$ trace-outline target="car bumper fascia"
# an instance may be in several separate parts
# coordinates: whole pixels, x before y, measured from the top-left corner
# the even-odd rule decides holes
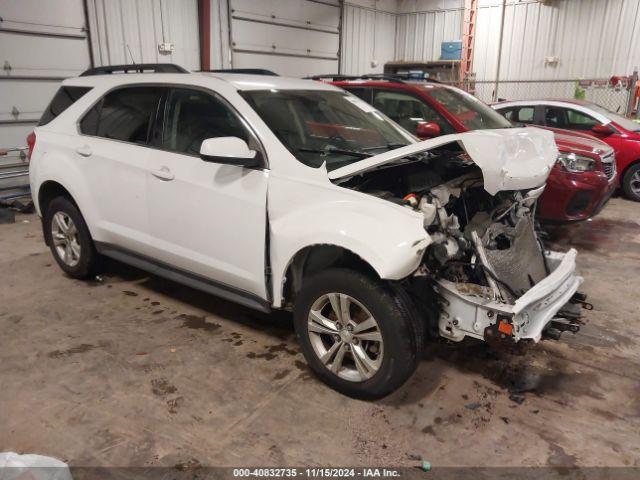
[[[541,339],[543,331],[556,315],[572,298],[582,283],[584,278],[576,274],[576,249],[571,249],[566,253],[546,252],[545,256],[551,273],[511,304],[497,302],[491,299],[460,293],[455,283],[440,279],[436,283],[436,289],[442,299],[439,331],[442,336],[454,341],[461,341],[466,335],[480,339],[485,339],[485,330],[493,326],[499,321],[506,321],[512,325],[512,340],[516,342],[527,339],[537,342]]]

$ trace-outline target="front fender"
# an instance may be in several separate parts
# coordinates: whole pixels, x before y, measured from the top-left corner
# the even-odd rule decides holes
[[[285,179],[274,175],[270,177],[270,183],[268,203],[270,238],[270,257],[272,274],[274,307],[281,306],[283,283],[286,271],[296,254],[306,247],[317,245],[330,245],[343,248],[356,254],[371,266],[382,279],[399,280],[409,275],[418,268],[425,248],[431,241],[423,226],[423,216],[416,212],[372,196],[333,185],[329,182],[304,182]]]

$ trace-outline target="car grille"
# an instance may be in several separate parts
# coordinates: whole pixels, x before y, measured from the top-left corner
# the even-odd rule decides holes
[[[603,165],[603,169],[608,179],[612,179],[616,173],[616,165],[614,153],[605,154],[601,157],[602,165]]]

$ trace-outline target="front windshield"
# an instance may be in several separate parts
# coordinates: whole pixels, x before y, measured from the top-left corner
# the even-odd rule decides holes
[[[507,119],[475,97],[461,90],[450,88],[440,87],[428,88],[426,93],[434,100],[442,105],[449,112],[457,118],[464,126],[470,130],[489,129],[510,128],[514,126]]]
[[[306,165],[317,168],[326,162],[326,169],[330,171],[379,153],[411,143],[407,135],[387,120],[374,108],[357,97],[340,91],[311,90],[262,90],[239,92],[290,152],[299,160]]]
[[[589,108],[605,116],[610,120],[614,122],[619,125],[626,130],[636,132],[640,132],[640,124],[637,123],[627,118],[609,110],[599,105],[595,104],[588,104]]]

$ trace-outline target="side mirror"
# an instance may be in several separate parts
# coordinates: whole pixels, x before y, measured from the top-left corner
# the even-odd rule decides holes
[[[200,156],[202,160],[209,162],[240,166],[245,167],[257,167],[260,163],[258,152],[254,150],[250,150],[246,142],[238,137],[218,137],[205,139],[202,143],[200,149]]]
[[[608,136],[612,134],[613,132],[610,126],[598,124],[594,126],[591,129],[594,134],[602,136]]]
[[[439,136],[441,132],[439,125],[433,122],[422,122],[417,124],[416,129],[416,136],[422,139],[427,139]]]

